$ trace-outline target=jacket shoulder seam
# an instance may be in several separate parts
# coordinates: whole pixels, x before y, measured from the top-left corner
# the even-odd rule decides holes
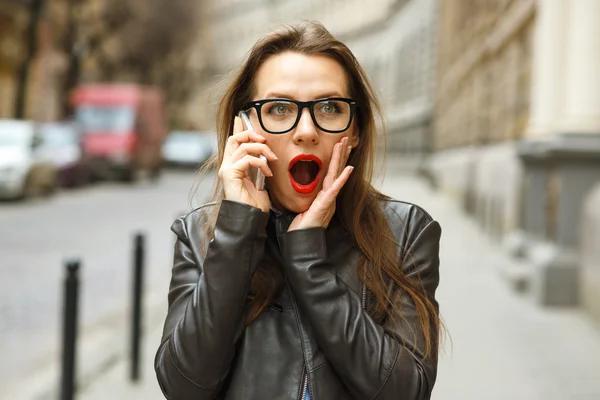
[[[183,228],[183,233],[185,237],[181,237],[177,232],[175,232],[178,238],[189,244],[189,234],[188,230],[189,226],[188,225],[189,223],[187,219],[189,217],[194,213],[203,209],[213,206],[217,205],[217,202],[211,202],[202,205],[196,208],[184,215],[182,215],[176,218],[175,221],[180,221],[183,225],[182,230]]]
[[[397,203],[406,205],[412,207],[421,212],[427,217],[429,221],[427,222],[434,220],[432,216],[422,207],[416,204],[400,200],[394,199],[388,198],[390,199],[386,199],[383,201],[390,203]],[[397,211],[394,209],[392,209],[397,216],[401,218]]]
[[[216,201],[212,202],[206,203],[192,210],[183,216],[179,217],[181,218],[184,218],[195,212],[203,209],[206,208],[217,205],[218,203],[219,202]]]

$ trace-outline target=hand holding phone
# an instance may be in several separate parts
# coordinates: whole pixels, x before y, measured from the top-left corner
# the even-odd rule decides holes
[[[257,190],[264,190],[265,177],[261,170],[256,168],[251,168],[250,173],[250,177],[254,184]],[[240,111],[238,115],[242,120],[244,124],[246,129],[254,131],[248,115],[245,111]],[[259,157],[266,162],[267,160],[265,156],[261,154]]]

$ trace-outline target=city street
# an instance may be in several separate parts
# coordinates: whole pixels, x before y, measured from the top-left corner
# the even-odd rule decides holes
[[[391,168],[381,186],[385,194],[423,206],[442,225],[441,260],[441,282],[438,293],[442,316],[450,333],[440,356],[438,377],[432,400],[600,400],[600,328],[578,309],[543,309],[534,304],[528,297],[515,294],[503,280],[499,270],[511,262],[496,245],[489,241],[474,222],[446,197],[429,189],[423,182],[412,177],[395,174]],[[157,384],[152,365],[153,358],[160,339],[160,322],[145,340],[145,359],[142,382],[135,386],[127,381],[128,361],[123,360],[81,392],[81,400],[101,400],[112,397],[134,400],[158,400],[163,398]]]
[[[258,134],[265,134],[274,154],[304,151],[323,157],[337,134],[351,137],[350,164],[373,146],[373,162],[385,168],[385,177],[372,183],[388,197],[422,206],[441,225],[440,284],[435,294],[447,333],[440,349],[432,400],[600,400],[600,86],[600,0],[405,0],[343,1],[155,0],[146,8],[136,0],[0,0],[0,400],[65,400],[73,390],[78,400],[163,400],[153,365],[166,317],[176,235],[170,229],[175,219],[206,203],[213,191],[217,171],[200,174],[191,168],[218,154],[218,138],[236,113],[246,110]],[[297,191],[314,187],[317,159],[298,154],[288,171]],[[73,303],[65,304],[68,265],[79,265],[76,339],[63,335]],[[143,289],[139,325],[135,278],[136,238],[143,237]],[[239,370],[240,391],[251,397],[248,388],[265,366],[256,365],[257,371]],[[308,384],[311,400],[324,400],[322,392]],[[75,365],[62,361],[70,351],[75,343]],[[214,379],[188,379],[213,389]],[[133,382],[135,360],[140,366],[142,378]],[[127,182],[105,181],[110,175]],[[159,170],[161,165],[185,168]]]
[[[192,172],[166,172],[157,183],[143,181],[133,185],[114,183],[104,183],[86,188],[58,193],[55,197],[23,203],[13,202],[0,202],[0,333],[0,399],[32,398],[48,391],[48,386],[57,385],[60,356],[60,335],[62,327],[62,295],[65,260],[75,257],[82,261],[79,318],[80,338],[77,370],[80,378],[87,372],[93,374],[102,364],[109,365],[129,343],[129,320],[132,277],[133,239],[137,231],[146,233],[146,319],[150,322],[158,311],[162,312],[170,275],[172,246],[175,239],[169,227],[177,215],[190,210],[190,195],[194,185],[201,180]],[[202,180],[197,199],[205,194],[213,178]]]

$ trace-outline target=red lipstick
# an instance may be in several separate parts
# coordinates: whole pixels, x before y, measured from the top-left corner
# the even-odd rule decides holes
[[[321,174],[322,162],[318,157],[313,154],[299,154],[291,160],[289,165],[288,172],[290,180],[292,186],[298,193],[303,194],[310,194],[315,190],[318,185],[320,178]],[[299,161],[313,161],[317,163],[319,168],[319,171],[312,182],[304,185],[297,182],[293,177],[291,171],[292,167]]]

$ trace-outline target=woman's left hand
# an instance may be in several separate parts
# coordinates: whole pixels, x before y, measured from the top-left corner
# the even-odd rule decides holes
[[[352,148],[348,145],[349,141],[348,137],[343,137],[334,147],[327,174],[324,179],[322,189],[317,195],[308,210],[296,216],[289,227],[288,231],[317,227],[327,227],[335,212],[337,196],[349,177],[354,168],[351,166],[345,166]]]

